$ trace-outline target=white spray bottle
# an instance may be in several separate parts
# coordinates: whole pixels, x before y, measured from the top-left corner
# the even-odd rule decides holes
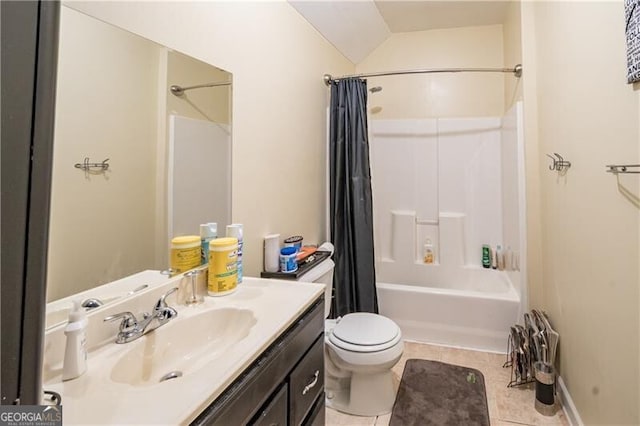
[[[63,371],[62,380],[70,380],[80,376],[86,371],[87,367],[86,336],[87,319],[85,310],[81,306],[80,300],[73,300],[74,308],[69,314],[68,322],[65,328],[64,333],[66,337],[66,344],[63,365]]]

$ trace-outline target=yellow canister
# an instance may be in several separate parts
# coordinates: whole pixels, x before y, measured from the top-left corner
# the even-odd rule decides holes
[[[199,236],[181,236],[171,239],[171,245],[170,266],[174,275],[190,270],[200,265],[201,257],[201,241]]]
[[[236,290],[237,284],[237,267],[238,245],[238,238],[228,237],[226,238],[218,238],[209,242],[209,263],[208,286],[208,294],[211,296],[220,296],[232,293]]]

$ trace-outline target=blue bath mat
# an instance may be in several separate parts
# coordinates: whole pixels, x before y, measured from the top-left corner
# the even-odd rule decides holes
[[[436,425],[440,426],[449,425],[453,426],[466,425],[489,426],[490,424],[484,377],[479,370],[434,361],[411,359],[406,362],[389,425],[394,426],[417,426]]]

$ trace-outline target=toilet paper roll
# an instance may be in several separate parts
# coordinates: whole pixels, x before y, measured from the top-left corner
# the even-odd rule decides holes
[[[280,239],[280,234],[271,234],[264,237],[264,270],[267,272],[278,272],[279,270]]]

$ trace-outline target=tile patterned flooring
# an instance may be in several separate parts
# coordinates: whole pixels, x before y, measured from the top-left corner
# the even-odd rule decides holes
[[[475,368],[484,374],[491,425],[496,426],[523,425],[546,425],[569,426],[569,422],[560,408],[553,417],[542,416],[534,409],[534,389],[532,384],[511,388],[506,386],[510,379],[510,368],[501,368],[505,360],[505,355],[438,346],[409,342],[405,342],[404,352],[402,357],[393,370],[396,386],[398,385],[407,359],[422,359],[439,361],[451,364]],[[355,426],[359,425],[378,426],[388,426],[391,414],[375,417],[366,417],[352,416],[327,408],[326,413],[326,425],[333,426],[344,425]]]

